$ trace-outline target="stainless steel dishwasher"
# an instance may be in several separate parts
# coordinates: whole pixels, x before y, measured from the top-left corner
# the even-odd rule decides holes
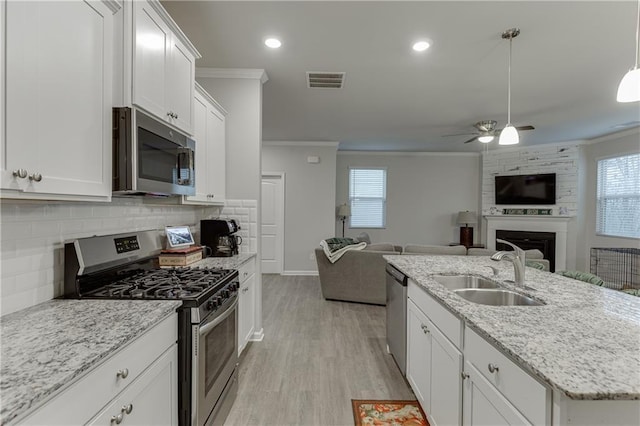
[[[393,357],[403,375],[406,373],[406,331],[407,309],[407,277],[400,271],[388,263],[386,269],[386,330],[388,351]]]

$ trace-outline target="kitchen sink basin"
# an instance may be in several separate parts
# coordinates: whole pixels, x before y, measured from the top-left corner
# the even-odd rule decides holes
[[[434,280],[450,290],[465,289],[493,289],[501,287],[493,281],[480,277],[469,275],[436,275],[432,277]]]
[[[467,288],[454,290],[455,293],[461,297],[471,302],[480,304],[498,306],[539,306],[545,304],[534,299],[506,289],[485,289]]]

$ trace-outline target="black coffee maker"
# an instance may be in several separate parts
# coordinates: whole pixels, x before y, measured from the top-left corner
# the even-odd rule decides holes
[[[212,251],[212,256],[217,257],[230,257],[239,253],[239,246],[242,242],[242,238],[238,235],[234,235],[240,228],[239,224],[233,219],[210,219],[206,220],[201,220],[200,234],[201,245],[210,247]]]

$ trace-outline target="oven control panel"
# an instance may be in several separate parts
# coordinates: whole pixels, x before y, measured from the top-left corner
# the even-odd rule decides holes
[[[123,237],[114,239],[116,250],[118,254],[125,253],[141,249],[136,235],[131,236]]]

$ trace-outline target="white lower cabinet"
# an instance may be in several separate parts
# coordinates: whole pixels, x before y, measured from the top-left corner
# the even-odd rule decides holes
[[[406,376],[431,425],[461,425],[462,391],[461,386],[462,352],[444,335],[440,329],[422,309],[425,304],[422,296],[430,297],[423,290],[417,289],[422,295],[410,290],[407,309],[407,371]],[[452,329],[460,328],[459,319],[454,317],[446,324]],[[412,294],[417,301],[412,300]]]
[[[255,329],[255,284],[256,280],[255,271],[255,267],[256,259],[252,258],[239,267],[239,273],[240,287],[238,293],[238,356],[252,338]]]
[[[178,425],[177,322],[177,314],[173,314],[111,356],[24,418],[18,423],[26,425],[67,425],[86,424],[112,426],[116,424],[129,425]]]
[[[501,352],[471,329],[467,328],[465,334],[465,373],[469,374],[470,381],[476,375],[475,383],[484,382],[507,402],[508,411],[513,409],[520,413],[519,417],[512,416],[507,413],[502,413],[509,422],[508,424],[522,424],[521,420],[525,420],[525,424],[546,425],[551,423],[551,403],[552,393],[548,387],[539,382],[508,358]],[[473,371],[467,371],[468,366],[474,366]],[[466,424],[484,424],[471,422]],[[488,391],[482,393],[486,395]]]
[[[463,398],[464,402],[463,415],[463,426],[480,425],[502,426],[505,425],[526,425],[530,424],[506,398],[486,379],[478,371],[468,360],[465,364],[465,369],[466,379],[464,383],[464,391]]]
[[[92,425],[102,425],[109,426],[113,424],[132,425],[177,425],[178,419],[177,394],[177,349],[175,345],[169,349],[115,399],[104,410],[87,424]]]

